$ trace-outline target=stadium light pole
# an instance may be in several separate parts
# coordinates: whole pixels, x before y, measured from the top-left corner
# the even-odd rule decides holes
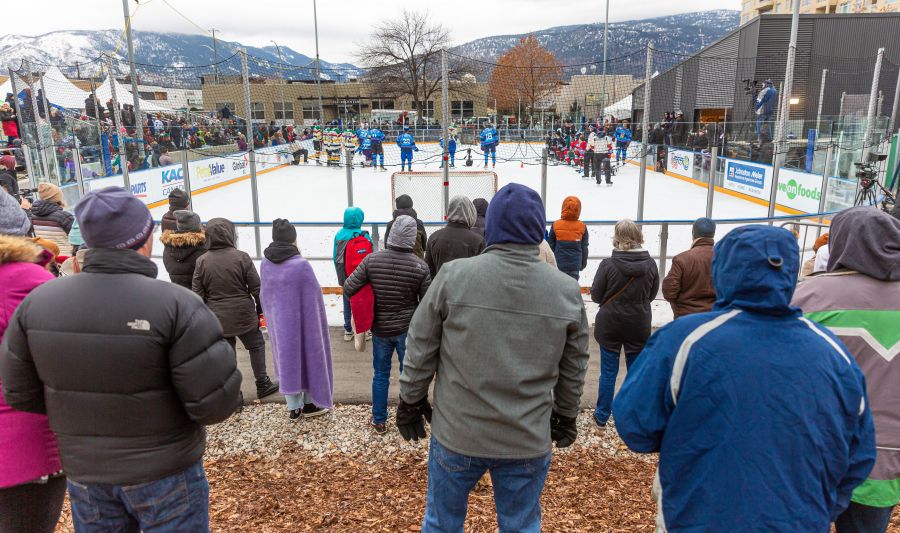
[[[276,47],[278,53],[279,59],[283,65],[279,66],[281,77],[280,89],[281,103],[282,115],[281,124],[283,129],[286,122],[285,98],[284,89],[285,82],[284,75],[284,67],[285,63],[280,47],[274,40],[270,40]]]
[[[317,24],[317,5],[316,0],[313,0],[314,18],[314,29],[316,58],[316,84],[319,112],[319,124],[324,126],[324,115],[320,82],[320,65],[319,46]]]
[[[143,122],[140,107],[140,101],[135,66],[132,33],[132,27],[128,4],[128,0],[122,0],[125,23],[126,29],[127,45],[132,91],[135,120],[135,143],[139,145],[140,149],[141,161],[144,161],[143,132]],[[111,83],[113,83],[112,73],[110,73]]]
[[[609,0],[606,0],[606,16],[604,26],[603,60],[602,74],[603,80],[603,89],[601,113],[601,125],[604,121],[607,93],[607,84],[606,80],[607,70],[607,54],[608,32],[609,10]]]

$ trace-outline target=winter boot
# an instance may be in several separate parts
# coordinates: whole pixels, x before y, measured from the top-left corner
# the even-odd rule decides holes
[[[277,382],[272,382],[270,378],[266,377],[265,379],[257,381],[256,384],[257,396],[259,400],[266,397],[278,392],[279,388]]]

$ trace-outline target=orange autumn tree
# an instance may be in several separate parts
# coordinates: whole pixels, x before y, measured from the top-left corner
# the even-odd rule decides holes
[[[562,81],[562,70],[553,53],[542,46],[533,35],[520,39],[519,44],[510,49],[500,57],[491,75],[488,86],[490,98],[496,100],[496,105],[499,110],[511,111],[517,109],[520,103],[532,114],[537,104],[555,92]]]

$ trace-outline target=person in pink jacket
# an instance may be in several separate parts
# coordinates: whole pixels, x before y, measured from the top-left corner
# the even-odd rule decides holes
[[[56,439],[49,426],[47,416],[11,410],[0,395],[0,531],[53,532],[59,518],[66,489],[66,479],[62,474]],[[52,259],[49,253],[25,236],[32,229],[29,219],[12,196],[0,191],[0,288],[0,335],[5,332],[19,303],[36,287],[54,278],[45,267]]]

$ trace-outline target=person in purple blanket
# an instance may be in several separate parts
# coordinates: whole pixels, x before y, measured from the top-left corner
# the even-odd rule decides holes
[[[280,391],[285,395],[291,421],[327,414],[333,405],[333,374],[328,326],[321,288],[308,261],[302,257],[296,244],[297,230],[285,219],[276,219],[273,223],[273,242],[266,248],[261,266],[261,285],[260,298],[271,342],[276,369],[280,383]]]

